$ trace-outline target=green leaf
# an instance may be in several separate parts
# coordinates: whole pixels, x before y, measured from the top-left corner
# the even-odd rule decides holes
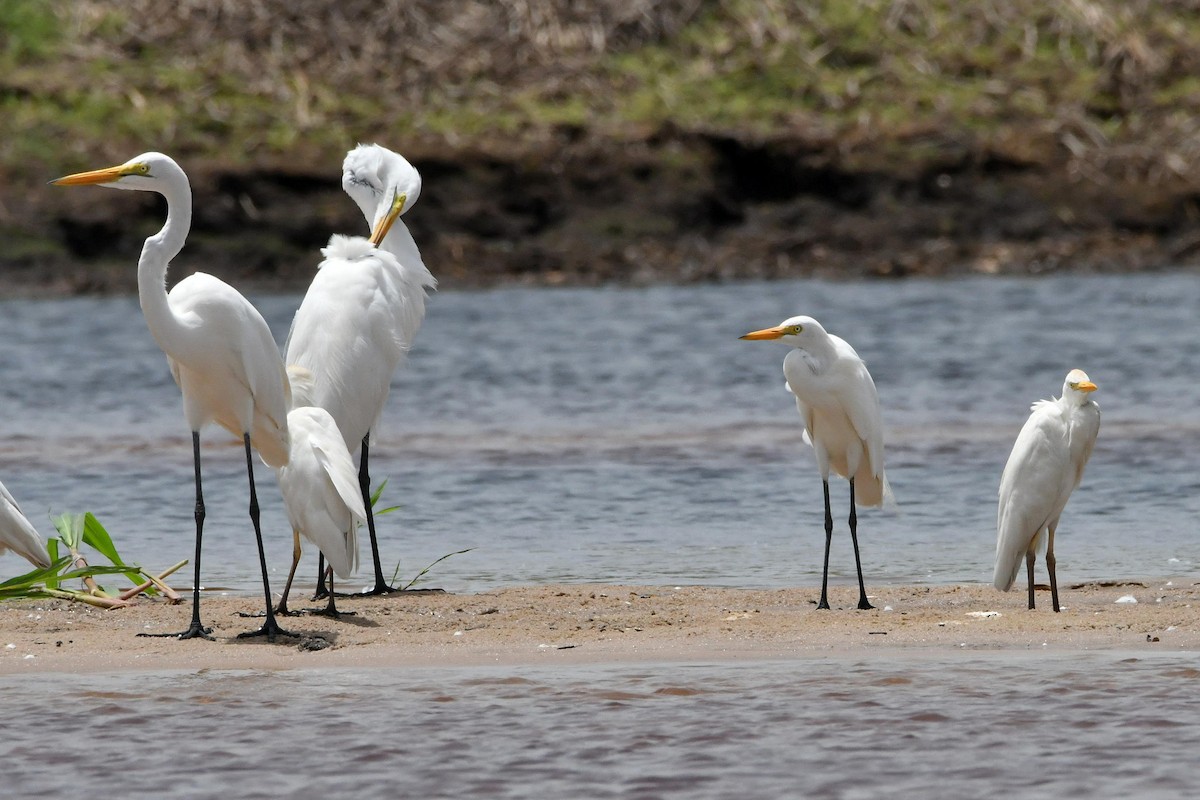
[[[455,555],[464,554],[471,551],[476,548],[466,548],[466,549],[449,553],[442,556],[431,563],[419,572],[406,584],[402,588],[403,591],[411,588],[437,564]],[[399,571],[399,562],[393,577],[393,582]]]
[[[31,586],[40,583],[46,582],[50,578],[57,576],[58,572],[70,563],[72,559],[69,555],[61,558],[56,558],[49,567],[38,568],[0,583],[0,590]]]
[[[118,552],[108,531],[90,511],[84,514],[83,540],[107,558],[112,564],[120,566],[127,566]],[[144,582],[144,578],[139,571],[129,570],[124,571],[126,576],[137,585]],[[150,594],[157,594],[158,590],[152,586],[146,591]]]
[[[372,510],[378,502],[388,482],[388,479],[384,479],[376,489],[371,493],[370,500]],[[377,512],[381,514],[385,512]]]
[[[120,564],[122,561],[110,536],[105,528],[91,512],[87,512],[84,516],[83,531],[83,541],[98,551],[114,564]]]
[[[55,538],[50,538],[47,543],[47,549],[51,559],[52,564],[59,561],[59,540]],[[51,588],[57,588],[59,582],[53,577],[47,577],[45,581],[47,586]],[[53,573],[57,574],[58,569],[53,569]],[[65,558],[69,559],[69,555]]]
[[[79,550],[83,539],[84,525],[84,515],[77,514],[63,513],[51,519],[62,540],[70,549]]]

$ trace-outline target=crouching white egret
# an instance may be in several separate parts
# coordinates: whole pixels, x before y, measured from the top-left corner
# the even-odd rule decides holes
[[[828,609],[827,580],[833,527],[828,480],[831,471],[849,480],[850,498],[849,522],[860,591],[858,609],[871,609],[865,589],[858,546],[856,505],[879,506],[892,502],[892,493],[884,471],[882,415],[876,387],[863,361],[846,341],[829,333],[812,317],[795,316],[774,327],[751,332],[739,337],[748,340],[778,340],[794,348],[785,357],[783,367],[787,387],[794,396],[804,427],[803,440],[812,446],[823,483],[826,540],[821,594],[818,609]]]
[[[997,540],[994,585],[1002,591],[1010,591],[1023,559],[1027,569],[1028,609],[1035,609],[1033,570],[1036,552],[1044,545],[1046,566],[1049,574],[1053,611],[1060,612],[1054,551],[1054,538],[1060,517],[1073,491],[1078,487],[1097,438],[1100,422],[1099,406],[1089,396],[1098,388],[1081,369],[1073,369],[1066,377],[1060,398],[1034,402],[1029,417],[1019,433],[1004,469],[1000,483],[997,522]]]
[[[336,423],[328,412],[311,404],[312,374],[301,366],[289,365],[287,369],[292,391],[293,408],[288,415],[291,450],[289,464],[276,470],[287,514],[293,529],[294,542],[293,563],[276,613],[288,613],[287,600],[301,553],[300,540],[301,534],[315,545],[328,561],[332,571],[342,578],[348,578],[358,567],[357,530],[367,516],[357,482],[357,470]],[[322,614],[337,617],[331,577],[328,603]]]
[[[195,545],[192,619],[188,628],[180,634],[164,634],[181,638],[210,637],[211,630],[202,625],[199,610],[201,551],[205,512],[201,481],[200,430],[213,421],[243,440],[249,484],[250,514],[257,542],[267,613],[263,628],[239,636],[289,635],[277,625],[273,612],[253,474],[252,445],[270,467],[287,465],[289,448],[287,424],[288,384],[280,352],[263,317],[237,290],[211,275],[197,272],[180,281],[168,294],[165,283],[169,261],[181,251],[190,228],[192,200],[188,177],[175,161],[162,153],[147,152],[115,167],[69,175],[51,182],[62,186],[97,185],[111,188],[157,192],[167,200],[167,220],[159,232],[145,240],[138,266],[139,300],[150,331],[166,355],[172,374],[182,392],[185,417],[192,433],[195,488]]]
[[[34,527],[22,512],[13,496],[1,482],[0,485],[0,555],[11,549],[38,567],[48,567],[52,563],[45,543]]]

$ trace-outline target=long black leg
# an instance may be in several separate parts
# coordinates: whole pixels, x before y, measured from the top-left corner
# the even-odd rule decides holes
[[[180,633],[158,634],[150,634],[142,633],[137,635],[149,637],[176,637],[180,639],[201,638],[212,640],[211,629],[202,625],[199,611],[200,601],[200,575],[203,525],[205,517],[205,510],[202,491],[199,431],[192,431],[194,466],[195,494],[195,504],[194,515],[196,527],[195,542],[192,620],[188,629]]]
[[[1052,607],[1054,612],[1060,612],[1060,608],[1057,585],[1056,574],[1056,560],[1054,554],[1053,544],[1054,540],[1054,528],[1049,528],[1048,532],[1047,547],[1047,551],[1045,559],[1049,575],[1052,595]]]
[[[1035,607],[1034,567],[1035,555],[1032,547],[1026,554],[1027,577],[1028,591],[1028,609],[1033,610]]]
[[[325,567],[324,554],[318,551],[318,574],[316,586],[312,600],[318,600],[327,596],[329,590],[326,586],[325,579],[326,568]]]
[[[856,563],[857,573],[860,590],[860,597],[857,609],[863,610],[875,608],[868,601],[862,572],[857,539],[857,522],[854,479],[850,477],[849,481],[850,493],[850,509],[849,524]]]
[[[823,487],[825,514],[825,527],[826,537],[821,595],[817,609],[830,609],[827,597],[827,583],[830,552],[833,528],[833,522],[830,503],[829,486],[828,481],[823,478]]]
[[[363,594],[368,595],[388,594],[400,590],[388,585],[383,577],[381,562],[370,495],[369,458],[369,433],[362,439],[359,475],[360,487],[366,511],[368,531],[371,545],[373,565],[375,576],[375,586]]]
[[[311,611],[309,612],[318,615],[331,617],[336,619],[345,616],[354,616],[355,612],[340,611],[335,604],[334,577],[332,567],[328,567],[327,576],[329,584],[328,602],[324,609]]]
[[[260,515],[253,472],[253,460],[249,433],[244,433],[244,441],[250,493],[250,507],[249,511],[255,532],[265,595],[266,619],[262,627],[257,630],[238,634],[238,638],[265,636],[272,642],[276,636],[295,636],[282,628],[277,623],[272,605],[265,555],[260,525]]]

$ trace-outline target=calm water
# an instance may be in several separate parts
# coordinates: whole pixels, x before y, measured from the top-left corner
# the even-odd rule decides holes
[[[1065,581],[1195,575],[1200,552],[1195,520],[1200,517],[1199,282],[1192,272],[1160,275],[854,283],[793,282],[643,289],[509,290],[436,294],[408,366],[398,374],[374,452],[374,477],[390,479],[384,501],[402,508],[380,520],[385,564],[407,579],[444,553],[473,548],[436,566],[430,582],[456,592],[549,581],[697,582],[735,586],[778,586],[817,583],[823,544],[821,486],[780,373],[785,346],[737,340],[739,334],[805,311],[854,344],[873,371],[885,411],[888,473],[900,504],[895,514],[869,510],[859,517],[864,561],[869,583],[990,581],[999,472],[1032,401],[1057,394],[1068,368],[1083,367],[1098,384],[1104,422],[1095,454],[1059,528],[1059,572]],[[0,477],[46,534],[49,512],[92,510],[108,525],[128,559],[165,567],[191,555],[193,529],[190,449],[179,396],[133,298],[0,303]],[[257,570],[239,443],[214,428],[206,436],[205,584],[255,593]],[[290,556],[290,536],[272,473],[258,465],[270,565],[280,584]],[[832,567],[841,581],[852,579],[853,559],[844,529],[846,486],[834,482],[838,524]],[[253,297],[282,341],[299,297]],[[302,574],[310,582],[316,556],[308,553]]]
[[[403,508],[381,520],[386,560],[408,577],[447,551],[476,548],[435,566],[431,583],[457,592],[555,580],[771,586],[817,583],[822,543],[820,485],[781,376],[782,346],[737,341],[737,335],[806,312],[852,342],[870,364],[886,410],[888,471],[901,507],[859,516],[867,583],[988,581],[991,569],[996,489],[1003,462],[1032,401],[1057,393],[1067,369],[1082,366],[1099,385],[1104,422],[1094,457],[1059,529],[1059,572],[1065,581],[1128,577],[1196,579],[1200,506],[1197,275],[1167,275],[829,284],[814,282],[625,290],[510,290],[437,294],[408,367],[398,376],[375,453],[375,476],[390,478],[385,501]],[[126,795],[169,789],[172,797],[342,797],[387,791],[422,797],[836,798],[1009,796],[1177,798],[1193,790],[1200,674],[1194,656],[960,652],[737,663],[267,672],[187,672],[3,678],[5,720],[15,726],[0,739],[7,784],[29,799],[77,793],[81,774]],[[161,567],[191,555],[191,455],[176,388],[132,298],[0,303],[0,476],[45,533],[48,512],[93,510],[132,560]],[[257,578],[238,446],[215,430],[206,439],[206,585],[255,592]],[[261,466],[258,474],[275,587],[285,571],[291,543],[272,476]],[[256,297],[281,342],[298,297]],[[852,556],[843,530],[832,554],[838,581],[852,579]]]
[[[291,798],[402,796],[428,798],[844,798],[1176,798],[1194,795],[1200,708],[1194,657],[963,653],[953,661],[905,658],[678,665],[259,672],[206,671],[89,677],[72,685],[66,676],[5,678],[5,718],[39,721],[0,739],[6,786],[22,798],[59,798],[109,786],[124,796]],[[58,725],[40,725],[50,711]],[[45,683],[57,684],[49,699]]]

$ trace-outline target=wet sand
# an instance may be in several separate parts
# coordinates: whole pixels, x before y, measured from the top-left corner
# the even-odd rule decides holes
[[[1086,650],[1175,651],[1200,648],[1200,589],[1190,578],[1062,587],[1063,612],[1051,612],[1049,590],[1037,592],[1038,610],[1026,610],[1024,590],[1003,594],[986,585],[882,586],[871,590],[875,610],[857,611],[857,589],[842,586],[830,588],[831,611],[815,610],[819,589],[751,590],[692,586],[544,585],[504,589],[477,594],[419,593],[340,600],[341,609],[358,613],[336,620],[308,614],[280,619],[296,638],[236,639],[237,634],[261,623],[238,615],[261,610],[261,602],[250,596],[202,596],[202,614],[216,641],[145,638],[135,634],[182,630],[190,617],[190,602],[175,605],[144,598],[128,609],[103,610],[75,602],[54,600],[9,602],[0,606],[0,674],[186,669],[279,669],[337,667],[682,662],[865,655],[878,651],[884,657],[961,649],[1082,651]],[[1116,602],[1131,595],[1137,603]]]

